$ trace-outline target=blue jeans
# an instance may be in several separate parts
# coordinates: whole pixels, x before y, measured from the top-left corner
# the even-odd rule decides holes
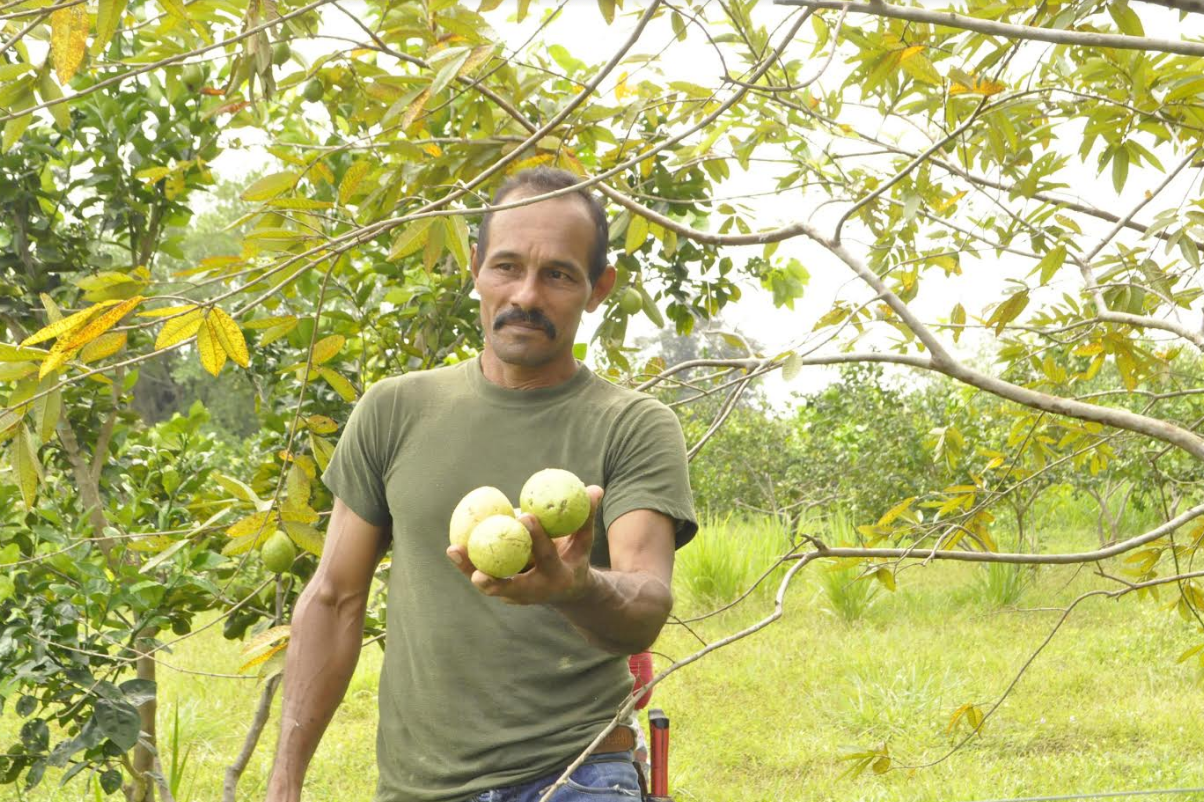
[[[570,776],[567,782],[550,798],[550,802],[637,802],[641,798],[636,770],[632,761],[632,751],[591,754]],[[524,784],[485,791],[473,797],[466,802],[537,802],[564,772],[561,770]]]

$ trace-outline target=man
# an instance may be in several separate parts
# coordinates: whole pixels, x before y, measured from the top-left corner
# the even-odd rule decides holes
[[[486,343],[480,358],[449,367],[390,378],[372,385],[355,407],[323,479],[336,498],[319,567],[297,603],[286,661],[282,725],[268,802],[297,802],[307,764],[346,689],[358,657],[370,580],[390,541],[393,547],[387,615],[388,636],[380,686],[377,802],[462,802],[466,800],[534,802],[609,721],[633,687],[626,656],[649,648],[668,617],[673,553],[696,533],[681,427],[672,412],[656,400],[601,380],[573,358],[572,347],[581,316],[598,308],[615,282],[615,269],[606,264],[607,222],[599,203],[586,190],[485,215],[471,263]],[[497,486],[514,502],[528,476],[547,466],[571,470],[590,486],[592,520],[572,535],[552,542],[531,515],[521,516],[533,539],[533,567],[505,581],[475,571],[462,548],[447,546],[450,513],[466,492],[483,485]],[[630,730],[620,727],[554,797],[557,802],[638,799]],[[513,175],[496,193],[494,205],[572,187],[578,180],[569,173],[542,168]]]

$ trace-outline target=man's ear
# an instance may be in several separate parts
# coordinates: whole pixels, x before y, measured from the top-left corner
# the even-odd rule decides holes
[[[474,287],[479,271],[479,267],[477,261],[477,247],[474,243],[470,248],[470,271],[474,280]]]
[[[592,287],[590,299],[586,307],[586,311],[591,313],[595,311],[599,305],[603,302],[610,293],[614,286],[617,275],[615,267],[608,265],[604,270]]]

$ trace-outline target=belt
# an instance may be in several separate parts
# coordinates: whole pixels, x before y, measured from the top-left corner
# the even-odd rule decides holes
[[[608,734],[593,752],[595,754],[613,752],[630,751],[635,749],[635,735],[629,727],[620,725]]]

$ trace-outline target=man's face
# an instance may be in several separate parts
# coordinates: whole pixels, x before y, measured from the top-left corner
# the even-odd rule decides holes
[[[523,367],[541,367],[570,352],[583,312],[595,310],[613,285],[613,270],[608,269],[601,280],[591,286],[588,275],[588,262],[596,231],[585,203],[579,197],[568,195],[496,213],[491,220],[486,254],[474,253],[472,272],[480,299],[482,323],[486,341],[502,362]],[[504,202],[522,198],[520,191],[507,196]]]

